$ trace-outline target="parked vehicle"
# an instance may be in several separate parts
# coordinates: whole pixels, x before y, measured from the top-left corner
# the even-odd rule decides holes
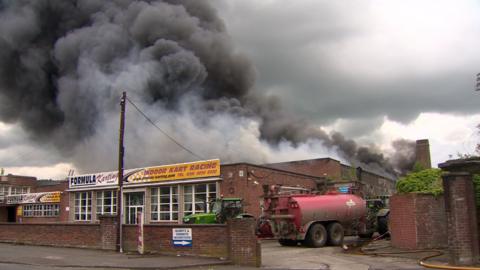
[[[367,226],[371,230],[365,235],[359,235],[362,237],[370,238],[374,232],[378,232],[381,236],[385,237],[389,237],[389,230],[388,223],[390,210],[389,207],[389,200],[390,196],[378,196],[366,198],[367,208]]]
[[[227,219],[232,218],[239,218],[252,217],[252,216],[243,212],[243,200],[240,198],[218,198],[210,202],[210,213],[203,213],[188,215],[183,218],[183,222],[189,224],[205,224],[224,223]]]
[[[299,194],[295,189],[291,192],[280,186],[273,186],[264,192],[264,205],[263,214],[259,221],[258,232],[260,237],[276,237],[281,245],[291,246],[300,243],[312,247],[321,247],[327,244],[336,246],[342,244],[344,235],[367,235],[375,231],[375,223],[369,223],[367,219],[367,204],[365,200],[358,196],[351,194],[327,194],[323,195],[313,194]]]

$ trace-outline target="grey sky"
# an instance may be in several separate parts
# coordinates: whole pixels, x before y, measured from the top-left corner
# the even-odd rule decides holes
[[[386,1],[301,1],[220,1],[216,2],[231,34],[241,50],[247,52],[257,69],[257,90],[281,96],[288,107],[321,124],[328,124],[340,118],[376,121],[377,117],[387,116],[391,119],[403,122],[414,120],[421,112],[437,112],[467,114],[478,113],[480,109],[473,88],[474,76],[480,69],[480,5],[475,1]]]
[[[66,2],[56,2],[55,8],[69,16],[60,16],[64,23],[49,28],[35,20],[48,22],[49,17],[39,19],[33,15],[42,8],[42,4],[27,4],[23,11],[12,9],[1,14],[0,34],[0,73],[5,79],[0,82],[0,120],[11,125],[0,127],[0,166],[34,166],[45,167],[67,162],[84,171],[108,170],[115,166],[118,96],[123,88],[163,128],[202,156],[230,161],[266,162],[320,157],[328,154],[336,158],[335,147],[325,147],[325,133],[311,129],[320,127],[327,132],[339,131],[364,145],[376,144],[387,153],[393,140],[405,138],[412,140],[427,137],[432,139],[434,161],[441,160],[458,150],[467,133],[471,134],[480,113],[478,93],[473,91],[475,74],[480,71],[480,2],[471,0],[455,1],[408,1],[360,0],[356,1],[282,0],[249,0],[235,1],[211,0],[212,6],[196,1],[182,1],[184,6],[161,3],[125,2],[109,5],[101,2],[83,1],[79,7]],[[187,161],[192,158],[174,146],[139,116],[129,110],[127,117],[128,167]],[[15,53],[19,51],[22,68],[11,69]],[[275,104],[278,99],[286,109],[270,110],[269,104]],[[268,98],[250,99],[252,91]],[[421,126],[422,121],[432,121],[428,131]],[[36,36],[51,47],[38,46]],[[299,115],[314,125],[305,124]],[[461,122],[465,128],[451,124]],[[61,35],[50,40],[52,33]],[[303,138],[299,145],[295,138]],[[289,142],[283,136],[294,138]],[[4,153],[17,158],[8,158]]]

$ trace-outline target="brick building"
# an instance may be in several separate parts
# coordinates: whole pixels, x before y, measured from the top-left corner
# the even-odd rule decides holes
[[[146,224],[181,224],[182,217],[186,215],[210,211],[208,202],[217,197],[238,197],[244,199],[245,211],[258,217],[261,213],[263,188],[270,185],[279,185],[300,187],[312,190],[323,190],[335,188],[340,192],[353,192],[363,196],[390,195],[394,189],[396,180],[366,171],[360,167],[356,168],[342,164],[338,161],[330,158],[324,158],[262,165],[242,163],[220,165],[220,160],[212,160],[125,170],[124,174],[122,204],[124,216],[123,224],[135,224],[137,213],[143,211]],[[7,176],[0,186],[4,192],[4,202],[0,208],[0,220],[25,223],[50,222],[98,223],[98,215],[116,215],[118,210],[117,201],[119,187],[117,171],[70,176],[66,181],[37,180],[33,177]]]
[[[260,216],[263,190],[264,185],[278,184],[292,186],[297,186],[313,190],[323,183],[321,178],[245,163],[221,165],[219,160],[209,160],[196,162],[126,170],[124,180],[122,201],[124,217],[123,224],[135,224],[137,213],[141,211],[145,214],[145,224],[181,223],[182,218],[186,215],[210,211],[209,201],[222,196],[243,198],[245,203],[245,211],[256,216]],[[98,222],[98,214],[117,214],[117,197],[118,183],[117,172],[108,172],[75,176],[69,178],[69,214],[68,220],[72,222]]]
[[[367,165],[363,165],[356,167],[343,164],[337,160],[329,158],[314,159],[267,164],[265,166],[303,174],[321,178],[325,180],[328,184],[332,185],[340,192],[348,192],[348,190],[363,197],[369,197],[383,195],[392,195],[395,191],[396,181],[396,177],[383,172],[376,172]]]
[[[0,222],[19,222],[23,223],[40,222],[53,222],[66,221],[67,217],[62,215],[61,208],[65,209],[67,200],[63,197],[67,185],[67,181],[38,180],[34,177],[13,175],[10,174],[5,176],[0,176]]]

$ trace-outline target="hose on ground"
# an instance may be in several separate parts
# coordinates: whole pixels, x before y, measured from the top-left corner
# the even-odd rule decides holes
[[[421,258],[418,262],[418,264],[426,268],[437,269],[459,270],[480,270],[480,267],[457,266],[454,266],[437,264],[425,263],[428,259],[443,255],[444,253],[440,251],[436,251],[439,253],[432,255],[431,255]]]
[[[385,252],[365,252],[364,246],[381,239],[386,235],[387,235],[391,232],[387,232],[368,241],[363,242],[357,249],[358,251],[354,252],[354,254],[361,255],[379,256],[386,255],[402,254],[417,253],[430,252],[434,252],[434,254],[423,257],[418,260],[418,264],[426,268],[437,269],[460,270],[480,270],[480,267],[458,266],[454,266],[438,264],[427,263],[426,261],[432,258],[444,255],[444,252],[439,250],[434,250],[428,249],[407,251]],[[349,249],[348,245],[343,245],[343,248],[345,251]],[[380,247],[380,248],[385,248],[389,246]],[[379,250],[378,246],[375,250]]]

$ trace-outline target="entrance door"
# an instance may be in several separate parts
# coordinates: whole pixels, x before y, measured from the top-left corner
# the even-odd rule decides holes
[[[144,204],[144,192],[133,192],[131,193],[125,193],[125,224],[137,224],[137,215],[139,212],[143,212]]]
[[[7,207],[7,222],[16,222],[16,207],[14,206],[9,206],[11,207]]]

